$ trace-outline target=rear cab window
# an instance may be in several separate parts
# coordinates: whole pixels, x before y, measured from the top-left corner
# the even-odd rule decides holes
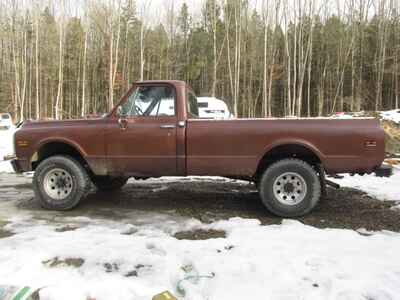
[[[198,102],[198,108],[208,108],[209,107],[208,102]]]
[[[188,118],[195,119],[199,118],[199,110],[197,98],[193,91],[189,90],[188,89],[187,96],[187,100],[188,98],[187,104]]]

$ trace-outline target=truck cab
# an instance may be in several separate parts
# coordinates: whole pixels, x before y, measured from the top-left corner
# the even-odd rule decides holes
[[[134,85],[131,89],[116,107],[108,116],[109,121],[106,132],[106,151],[108,159],[108,173],[123,173],[130,176],[186,176],[185,151],[186,145],[185,141],[186,135],[187,118],[198,118],[199,113],[195,94],[184,82],[174,81],[149,81]]]

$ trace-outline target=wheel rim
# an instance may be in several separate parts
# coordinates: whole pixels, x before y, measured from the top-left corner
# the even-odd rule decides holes
[[[66,198],[71,194],[73,187],[73,182],[72,177],[69,172],[64,169],[56,168],[51,170],[46,174],[43,182],[45,191],[48,196],[55,200],[62,200]]]
[[[293,206],[301,203],[304,199],[307,193],[307,185],[305,180],[299,173],[288,172],[281,175],[274,181],[273,188],[273,192],[276,199],[282,204],[287,205]]]

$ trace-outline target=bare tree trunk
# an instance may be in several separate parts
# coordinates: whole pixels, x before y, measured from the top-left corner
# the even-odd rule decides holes
[[[145,45],[145,40],[146,34],[147,28],[146,30],[147,24],[147,13],[152,1],[148,0],[143,3],[141,7],[140,18],[141,25],[140,30],[140,81],[144,81],[144,75],[145,59],[144,55]]]
[[[400,67],[399,63],[400,47],[397,47],[397,49],[395,49],[395,96],[395,109],[399,109],[400,92],[399,87],[399,79],[400,81],[399,72]],[[396,36],[398,45],[400,42],[400,4],[398,1],[397,4],[395,8],[396,12],[396,20],[397,36]]]
[[[110,47],[109,52],[110,50],[109,65],[109,92],[108,107],[111,111],[114,106],[114,90],[115,82],[118,66],[119,50],[119,46],[121,27],[121,0],[119,0],[118,5],[117,17],[118,21],[117,22],[117,33],[115,38],[113,24],[114,26],[114,14],[111,15],[109,26],[110,34]],[[115,49],[114,46],[114,41],[115,43]],[[116,41],[113,40],[116,39]]]
[[[398,49],[396,50],[395,59],[395,72],[394,70],[395,78],[395,109],[399,109],[399,99],[400,95],[398,94],[400,93],[399,88],[399,54],[400,50]]]
[[[386,16],[386,0],[379,0],[379,29],[378,31],[379,47],[377,50],[376,59],[377,77],[377,82],[375,106],[375,110],[377,111],[382,108],[382,93],[383,83],[385,68],[386,57],[387,35],[388,27],[385,20]]]
[[[241,1],[236,1],[234,7],[235,13],[234,11],[235,19],[235,54],[234,71],[235,75],[234,82],[234,112],[235,116],[238,116],[238,100],[240,87],[241,53],[241,47],[242,25],[242,12]]]
[[[231,92],[232,97],[234,97],[235,92],[233,76],[231,58],[231,50],[230,37],[229,30],[230,32],[230,27],[231,15],[226,12],[226,17],[225,26],[227,41],[227,58],[228,62],[229,80]],[[236,104],[234,98],[233,105],[233,112],[235,117],[237,117],[237,109]],[[227,1],[224,6],[227,7]]]
[[[113,65],[114,61],[114,57],[113,53],[114,49],[114,32],[112,26],[113,28],[113,17],[111,17],[110,24],[109,23],[110,29],[110,37],[109,44],[110,42],[109,49],[109,59],[108,82],[109,87],[108,90],[108,108],[111,109],[112,107],[114,90],[113,89],[113,70],[114,66]]]
[[[216,0],[213,0],[213,18],[212,22],[213,34],[213,71],[212,88],[212,92],[211,90],[212,98],[216,96],[217,76],[217,63],[218,65],[217,59],[218,61],[217,54],[217,9]]]
[[[297,0],[294,1],[294,8],[293,10],[295,22],[294,26],[294,30],[293,51],[293,84],[292,91],[293,89],[292,100],[292,105],[290,115],[293,116],[295,115],[296,104],[298,99],[297,98],[297,69],[298,67],[297,62],[298,52],[297,54],[298,42],[298,29],[297,22],[298,24],[297,15],[297,8],[296,4]]]
[[[23,37],[23,51],[21,63],[22,67],[22,72],[23,82],[21,94],[20,113],[20,121],[23,121],[25,118],[25,103],[26,97],[27,77],[27,50],[28,46],[27,39],[27,33],[25,29],[24,28]],[[24,26],[25,28],[25,23],[26,19],[24,19]]]
[[[269,31],[268,25],[269,19],[268,21],[269,13],[269,1],[267,0],[267,3],[263,0],[262,5],[263,20],[264,30],[264,52],[263,79],[263,106],[264,110],[263,113],[264,117],[271,116],[269,100],[270,102],[269,93],[269,92],[267,84],[268,78],[268,56],[267,58],[268,50],[269,38],[268,29]],[[271,66],[271,71],[273,67],[274,66]]]
[[[315,3],[314,0],[312,0],[310,4],[310,17],[312,21],[311,22],[309,45],[309,49],[308,70],[308,75],[307,96],[307,117],[311,117],[311,81],[313,57],[313,44],[314,24],[314,18],[315,6],[314,8]]]
[[[118,68],[119,58],[119,49],[121,30],[121,12],[120,10],[121,6],[121,2],[119,2],[118,11],[118,23],[117,38],[115,52],[115,61],[112,79],[112,94],[114,93],[114,89],[116,78]],[[113,94],[110,108],[110,111],[114,106],[114,99]]]
[[[140,36],[140,80],[143,81],[144,79],[144,67],[145,63],[144,56],[144,24],[142,23],[141,27]],[[141,21],[143,22],[145,21]]]
[[[64,33],[65,1],[61,0],[61,17],[59,29],[60,30],[59,35],[59,68],[58,83],[57,96],[55,106],[55,118],[60,120],[63,116],[63,103],[62,105],[63,99],[63,79],[64,57]]]
[[[89,30],[87,27],[86,30],[84,43],[84,47],[83,64],[82,85],[82,89],[81,108],[81,117],[84,117],[86,114],[86,71],[87,65],[86,67],[87,61],[87,52],[88,38]]]
[[[286,61],[286,65],[287,87],[287,102],[285,111],[285,115],[292,115],[292,110],[291,79],[291,54],[290,49],[289,38],[288,34],[285,34],[285,39]],[[285,4],[284,9],[284,13],[285,27],[288,28],[289,24],[289,13],[288,4],[285,0],[284,2]]]
[[[357,90],[358,90],[357,94],[356,111],[360,111],[362,107],[363,89],[363,84],[364,62],[364,47],[365,35],[363,26],[367,22],[368,16],[368,12],[371,6],[372,0],[366,0],[364,1],[359,1],[359,5],[358,9],[359,11],[359,16],[358,21],[360,38],[358,48],[359,46],[359,55],[360,59],[358,71],[358,86]]]
[[[35,110],[36,114],[36,119],[40,119],[40,83],[39,62],[39,13],[37,8],[36,17],[36,22],[35,26],[36,30],[35,39],[35,62],[36,90],[36,106]]]
[[[327,74],[327,62],[325,59],[323,63],[322,75],[319,80],[318,93],[318,115],[319,117],[323,115],[325,98],[325,86]],[[320,64],[322,64],[322,63],[320,60]]]

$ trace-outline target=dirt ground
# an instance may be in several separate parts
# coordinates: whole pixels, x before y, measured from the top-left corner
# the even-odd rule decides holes
[[[67,212],[48,212],[41,209],[33,197],[31,180],[17,175],[0,174],[0,200],[12,204],[13,210],[10,214],[25,213],[50,221],[56,220],[58,216],[84,216],[118,220],[122,216],[133,211],[148,213],[163,213],[179,217],[192,217],[207,223],[213,221],[235,217],[258,219],[264,224],[279,224],[282,219],[271,214],[263,206],[253,184],[249,184],[245,182],[220,179],[191,179],[135,181],[131,180],[121,191],[113,193],[100,193],[93,189],[92,193],[74,210]],[[299,219],[303,223],[321,228],[336,228],[357,229],[364,228],[371,231],[386,230],[400,232],[400,211],[392,209],[393,203],[375,200],[362,192],[350,189],[343,188],[339,190],[328,189],[328,194],[310,214]],[[0,225],[0,236],[6,237],[9,233],[2,231]],[[6,212],[2,211],[3,219]]]

